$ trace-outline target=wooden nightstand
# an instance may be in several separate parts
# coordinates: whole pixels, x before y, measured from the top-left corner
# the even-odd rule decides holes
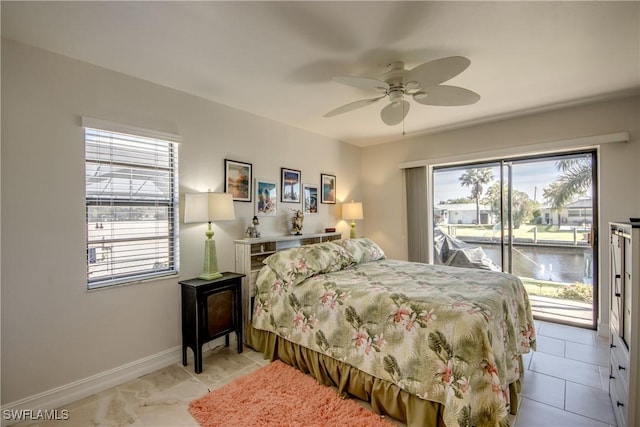
[[[211,280],[195,279],[180,281],[182,306],[182,342],[183,366],[187,366],[187,347],[191,348],[194,354],[194,369],[196,373],[202,373],[202,344],[224,335],[226,346],[229,346],[229,333],[236,332],[238,353],[242,353],[243,349],[242,326],[242,280],[244,274],[225,272],[221,278]]]

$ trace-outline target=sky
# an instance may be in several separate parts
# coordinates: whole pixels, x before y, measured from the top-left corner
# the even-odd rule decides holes
[[[543,189],[547,187],[562,174],[555,167],[557,159],[551,160],[538,160],[534,162],[522,162],[514,163],[512,171],[513,175],[513,189],[527,193],[531,199],[544,205]],[[465,197],[470,197],[470,187],[462,187],[459,178],[468,168],[452,168],[451,170],[441,169],[434,171],[434,200],[436,204],[446,200]],[[498,181],[500,177],[499,167],[499,163],[494,163],[495,165],[492,169],[494,176],[494,180],[485,186],[485,192],[493,183]]]

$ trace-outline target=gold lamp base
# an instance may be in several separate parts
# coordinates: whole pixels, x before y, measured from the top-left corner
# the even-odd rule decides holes
[[[350,225],[351,229],[350,230],[350,237],[351,239],[355,239],[356,237],[356,226],[355,221],[352,221]]]

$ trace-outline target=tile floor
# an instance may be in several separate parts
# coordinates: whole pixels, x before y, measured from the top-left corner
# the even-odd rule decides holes
[[[537,331],[537,351],[526,355],[524,359],[526,370],[521,397],[521,407],[515,419],[514,427],[533,427],[537,426],[554,427],[595,426],[604,427],[617,425],[608,393],[608,362],[609,346],[608,339],[598,336],[595,331],[540,321],[536,321]]]
[[[524,361],[527,369],[522,392],[521,408],[517,416],[510,419],[513,427],[540,427],[612,426],[616,424],[607,390],[608,341],[589,330],[537,321],[538,351],[525,357]],[[193,364],[183,367],[180,363],[165,368],[61,408],[69,410],[69,420],[63,422],[23,423],[22,426],[150,426],[157,427],[198,426],[186,409],[190,401],[255,370],[268,363],[260,354],[248,349],[242,354],[235,353],[233,344],[228,348],[214,345],[219,342],[214,340],[211,350],[205,355],[202,374],[193,374]]]

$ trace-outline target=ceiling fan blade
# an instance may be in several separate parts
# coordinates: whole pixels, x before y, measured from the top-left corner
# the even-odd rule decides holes
[[[332,117],[344,113],[366,106],[374,103],[383,98],[384,96],[381,97],[361,100],[349,103],[336,108],[324,114],[324,117]]]
[[[385,93],[389,88],[389,84],[383,81],[371,78],[354,76],[334,76],[333,80],[340,83],[358,88],[360,89],[377,91],[378,92]]]
[[[466,69],[470,64],[470,60],[461,56],[453,56],[430,61],[422,64],[408,71],[404,79],[404,83],[415,81],[420,83],[420,86],[424,88],[442,83],[456,76]]]
[[[393,102],[384,107],[381,111],[381,117],[384,123],[390,126],[396,125],[402,122],[406,116],[409,110],[410,106],[409,101],[404,100],[397,102]]]
[[[480,99],[480,95],[472,91],[460,87],[444,85],[437,85],[422,89],[413,95],[413,99],[417,102],[424,105],[441,106],[458,106],[474,104]]]

